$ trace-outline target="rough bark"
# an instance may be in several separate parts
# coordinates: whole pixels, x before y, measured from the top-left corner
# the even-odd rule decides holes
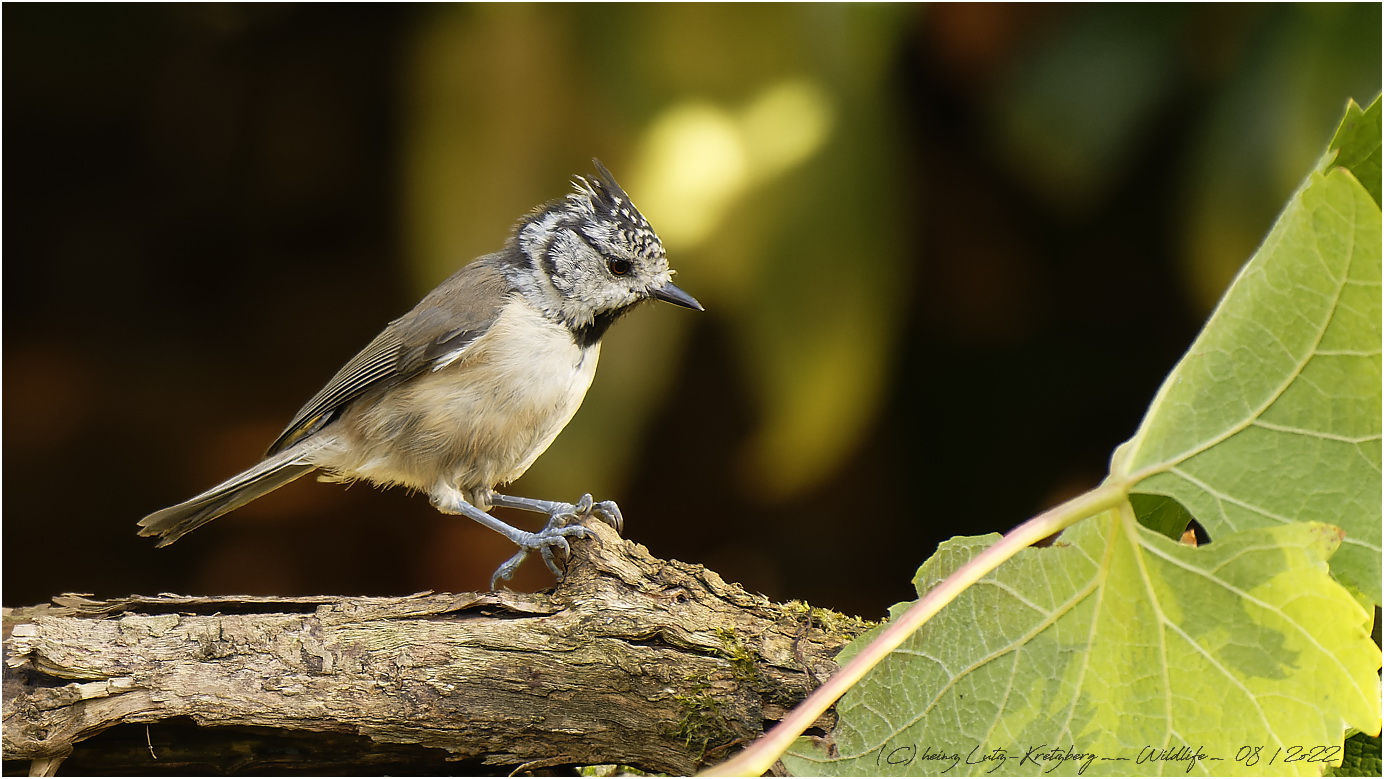
[[[593,521],[594,540],[574,543],[566,580],[551,593],[426,593],[400,598],[132,597],[109,602],[64,595],[43,606],[5,610],[4,758],[31,761],[34,772],[99,765],[116,770],[227,772],[368,770],[375,767],[474,771],[620,763],[651,771],[686,774],[725,756],[770,725],[836,668],[832,658],[862,623],[800,604],[771,604],[699,566],[657,559]]]

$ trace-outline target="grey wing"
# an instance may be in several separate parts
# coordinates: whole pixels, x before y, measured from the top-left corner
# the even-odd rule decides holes
[[[402,344],[392,324],[364,349],[343,366],[328,384],[305,404],[264,455],[270,457],[316,432],[333,419],[347,403],[373,387],[386,385],[406,376],[400,372],[399,358],[402,351]]]
[[[314,434],[336,418],[349,403],[370,390],[392,386],[440,363],[450,362],[493,323],[509,288],[491,264],[478,261],[462,268],[441,284],[406,315],[390,323],[382,333],[342,367],[327,385],[305,404],[264,455],[269,457]]]

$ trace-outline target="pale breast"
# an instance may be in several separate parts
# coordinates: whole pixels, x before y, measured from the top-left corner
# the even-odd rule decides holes
[[[490,328],[447,366],[421,375],[372,399],[363,398],[344,414],[337,426],[341,445],[333,448],[332,463],[322,463],[346,478],[365,478],[382,485],[398,484],[430,492],[441,482],[469,493],[512,481],[523,473],[550,444],[575,414],[594,377],[600,345],[579,349],[568,330],[549,321],[528,305],[516,301],[505,308]]]

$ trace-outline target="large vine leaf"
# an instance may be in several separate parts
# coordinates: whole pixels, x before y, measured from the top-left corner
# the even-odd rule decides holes
[[[1071,774],[1320,774],[1325,763],[1341,759],[1340,744],[1345,725],[1378,729],[1378,652],[1368,635],[1370,615],[1332,580],[1324,563],[1339,543],[1340,531],[1328,525],[1300,523],[1242,532],[1200,548],[1181,545],[1139,525],[1128,506],[1077,525],[1052,547],[1027,549],[956,599],[840,702],[833,758],[803,741],[784,761],[794,774],[874,775]],[[922,594],[997,538],[952,538],[923,567],[914,583]],[[1172,757],[1203,755],[1199,759],[1146,760],[1166,748]]]
[[[1025,549],[967,589],[840,700],[840,722],[827,744],[802,740],[783,761],[794,773],[867,774],[1315,774],[1340,761],[1347,728],[1379,734],[1378,648],[1369,637],[1371,614],[1338,580],[1380,602],[1380,211],[1377,198],[1357,176],[1378,176],[1379,100],[1364,112],[1353,106],[1327,154],[1286,207],[1268,238],[1237,278],[1196,342],[1159,391],[1137,435],[1118,450],[1102,493],[1133,498],[1067,530],[1054,547]],[[949,541],[919,570],[920,595],[997,543],[989,537]],[[1213,543],[1195,548],[1168,539],[1192,516],[1209,532]]]
[[[1331,167],[1313,174],[1285,210],[1262,247],[1241,272],[1204,330],[1162,387],[1136,436],[1121,448],[1112,467],[1112,477],[1135,483],[1137,492],[1171,497],[1186,507],[1214,539],[1231,532],[1298,521],[1323,521],[1345,529],[1346,541],[1331,565],[1338,578],[1380,603],[1381,507],[1380,207],[1348,168]],[[1355,114],[1349,138],[1373,141],[1373,149],[1349,146],[1338,155],[1377,168],[1381,109],[1377,100],[1363,116]]]

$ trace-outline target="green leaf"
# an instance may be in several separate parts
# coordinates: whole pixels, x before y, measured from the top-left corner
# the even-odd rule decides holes
[[[1339,543],[1340,531],[1328,525],[1297,523],[1235,533],[1201,548],[1180,545],[1136,523],[1128,506],[1070,528],[1052,548],[1029,548],[960,596],[839,702],[833,756],[804,738],[783,761],[794,774],[868,775],[1067,774],[1320,774],[1323,762],[1268,762],[1274,751],[1305,745],[1339,745],[1346,725],[1378,731],[1378,651],[1369,636],[1370,615],[1328,573],[1325,561]],[[916,588],[923,593],[996,540],[990,537],[951,539],[920,569]],[[1140,761],[1167,748],[1175,759]]]
[[[1346,115],[1338,128],[1329,148],[1337,152],[1332,164],[1348,169],[1365,187],[1377,205],[1381,202],[1381,111],[1380,100],[1377,96],[1368,109],[1362,110],[1353,100],[1348,103]]]
[[[1137,492],[1172,497],[1189,510],[1215,541],[1240,530],[1319,520],[1345,529],[1345,544],[1331,565],[1339,579],[1380,602],[1380,436],[1380,317],[1380,208],[1348,170],[1334,166],[1324,173],[1314,173],[1290,202],[1260,250],[1242,270],[1201,334],[1159,391],[1138,433],[1116,453],[1111,477],[1133,483]]]
[[[1344,755],[1341,766],[1327,770],[1326,776],[1345,776],[1380,777],[1384,762],[1381,758],[1381,743],[1379,735],[1369,735],[1362,733],[1356,733],[1346,740],[1344,747]]]
[[[1264,243],[1239,274],[1201,334],[1158,392],[1138,433],[1116,451],[1107,483],[1087,496],[1115,496],[1119,506],[1093,517],[1060,507],[1024,524],[1004,540],[1022,537],[1035,522],[1068,527],[1052,548],[1026,548],[992,571],[984,559],[997,557],[994,537],[948,541],[919,571],[918,591],[927,592],[965,565],[953,582],[990,569],[894,651],[838,703],[840,720],[828,744],[802,740],[784,763],[795,773],[882,774],[1316,774],[1343,758],[1342,741],[1348,727],[1379,734],[1379,650],[1370,637],[1371,605],[1380,603],[1381,249],[1379,204],[1358,178],[1378,170],[1379,101],[1365,111],[1353,107],[1327,154],[1292,198]],[[1172,541],[1193,516],[1212,540],[1194,548]]]

